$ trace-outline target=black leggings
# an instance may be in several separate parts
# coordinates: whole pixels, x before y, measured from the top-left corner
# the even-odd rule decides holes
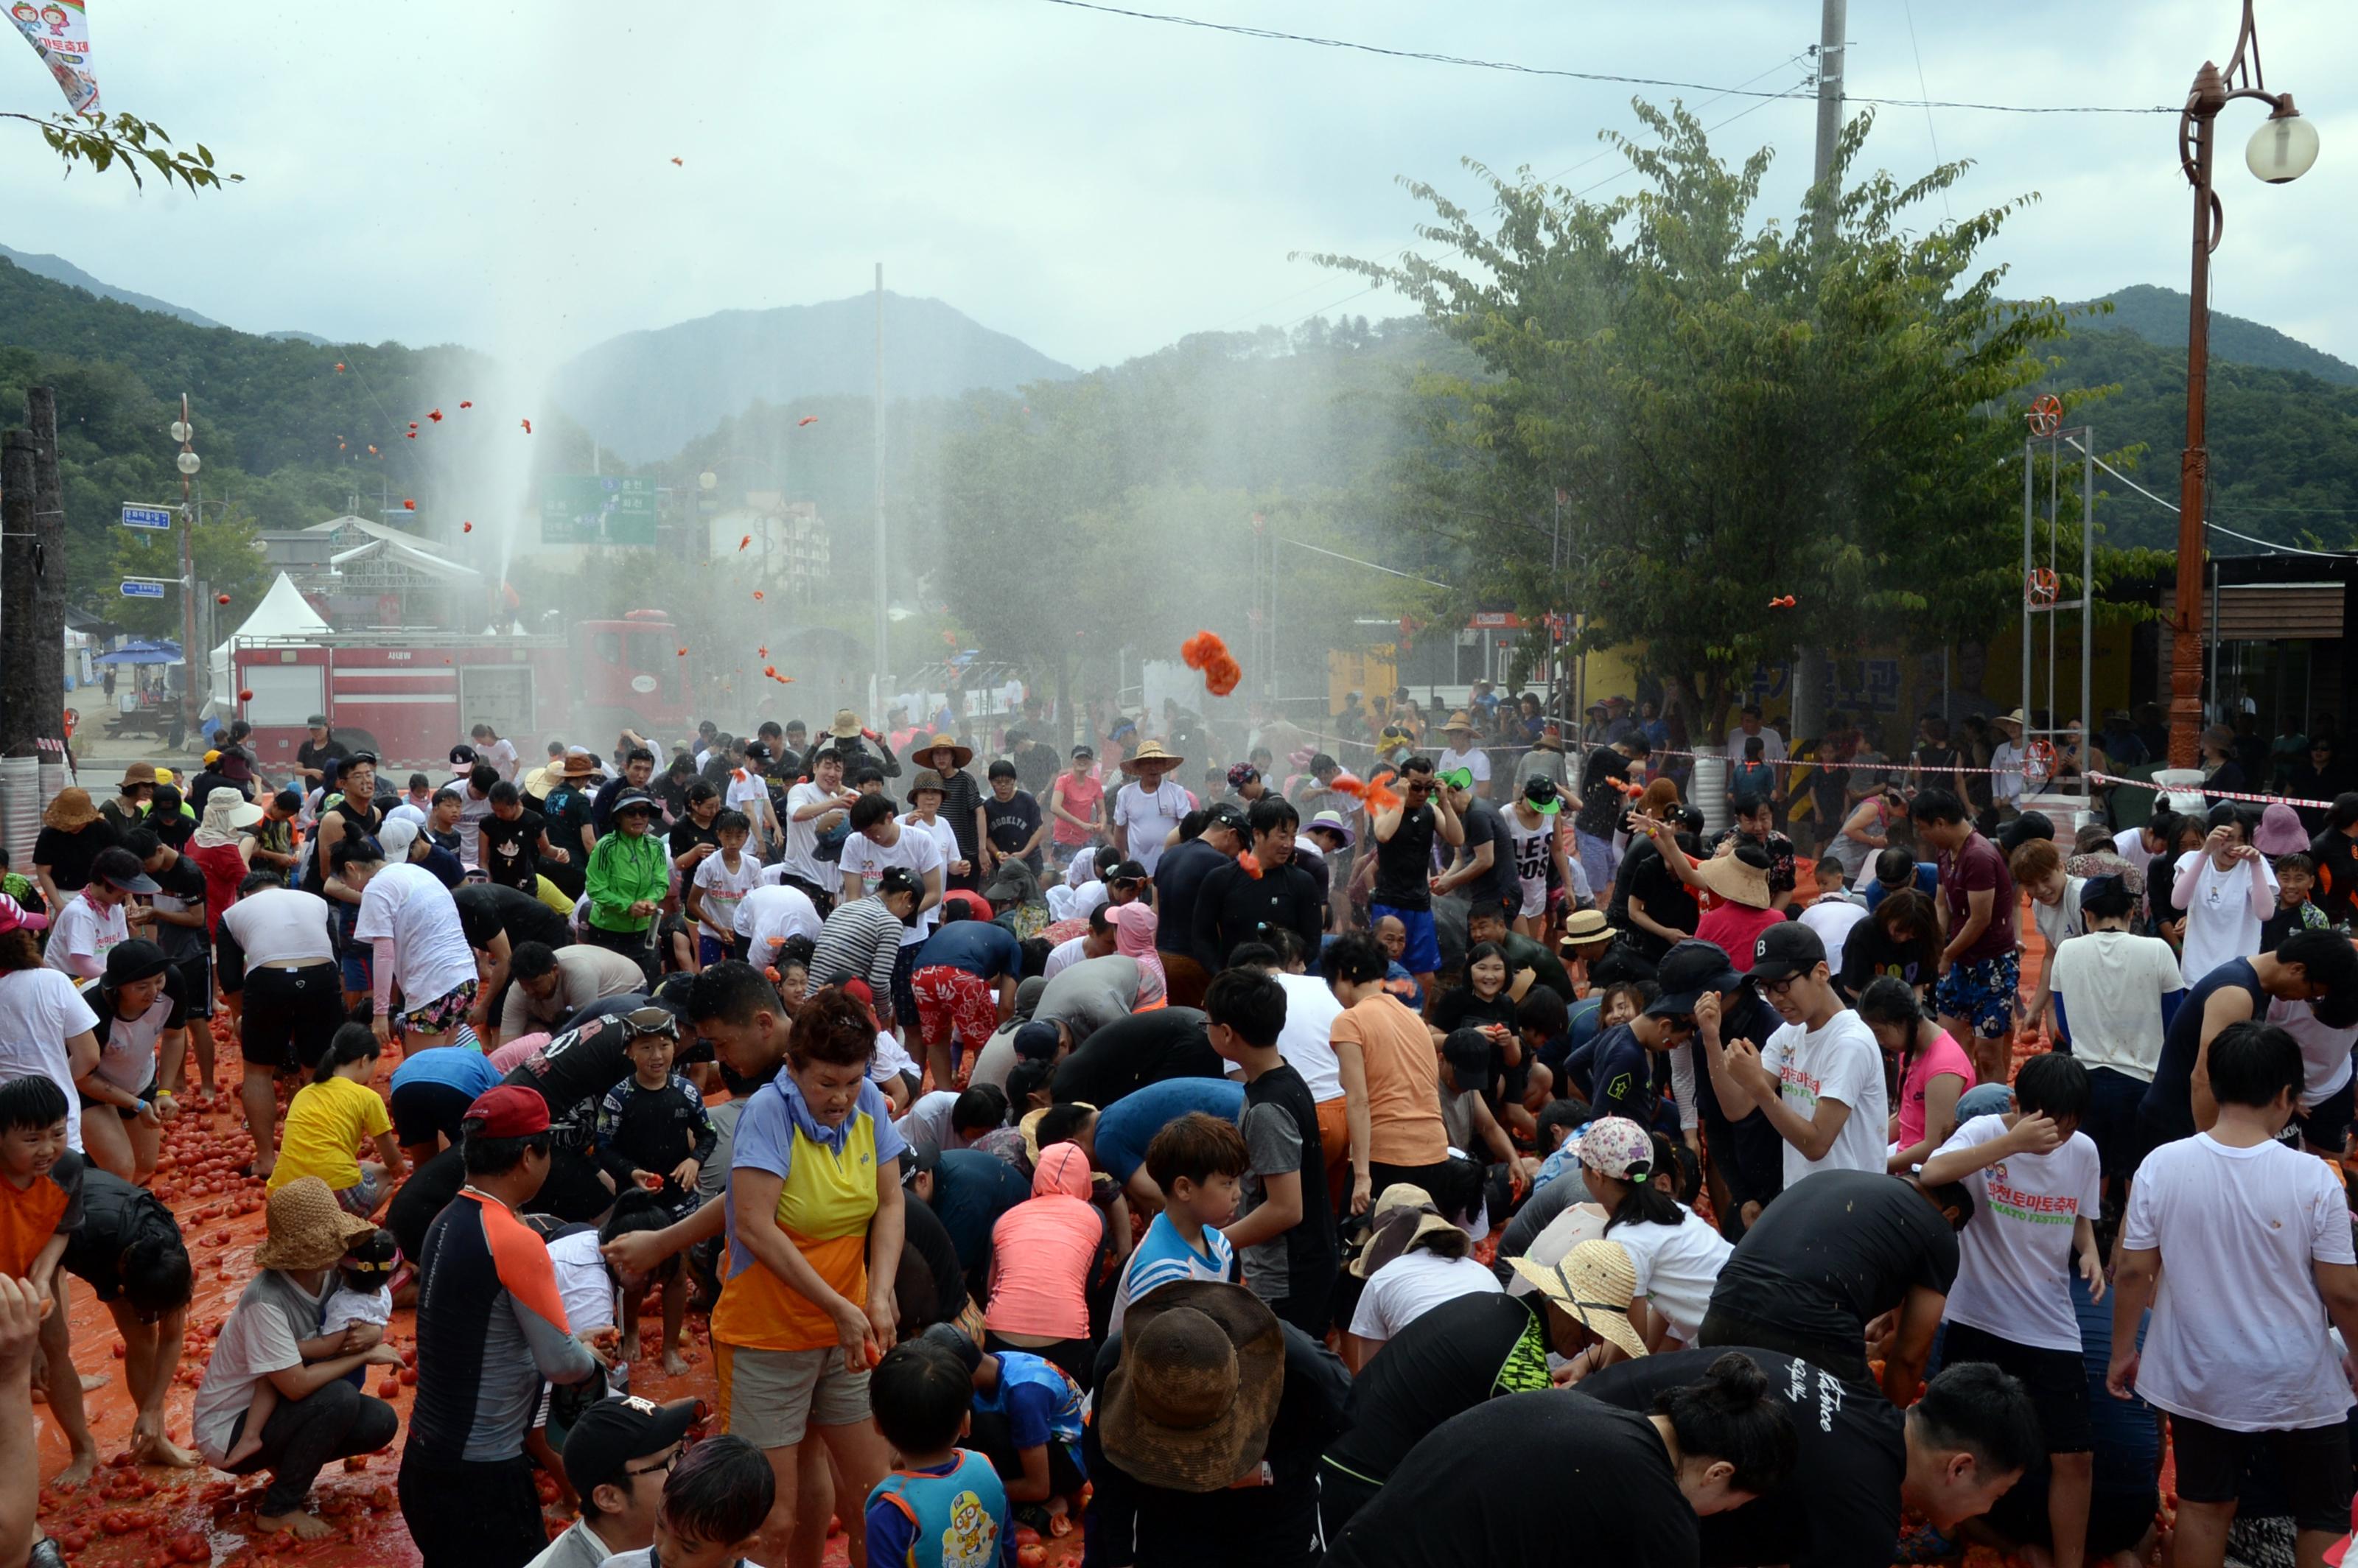
[[[413,1445],[405,1451],[396,1484],[402,1513],[425,1568],[521,1568],[547,1549],[548,1541],[529,1457],[475,1462],[427,1460],[417,1455]]]
[[[331,1459],[371,1453],[390,1444],[398,1433],[398,1417],[391,1405],[341,1379],[328,1383],[298,1400],[281,1400],[264,1424],[261,1449],[229,1469],[232,1474],[245,1475],[267,1469],[273,1476],[257,1511],[275,1517],[302,1511],[316,1474]],[[241,1412],[231,1433],[232,1445],[242,1436],[246,1415]]]

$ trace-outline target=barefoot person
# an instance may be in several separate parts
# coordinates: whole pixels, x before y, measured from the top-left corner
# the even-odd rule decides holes
[[[68,1438],[70,1463],[51,1483],[59,1487],[78,1487],[92,1475],[97,1455],[81,1408],[83,1387],[70,1361],[67,1316],[56,1268],[74,1229],[81,1224],[85,1162],[67,1146],[69,1098],[50,1077],[35,1074],[0,1084],[0,1275],[26,1280],[39,1297],[58,1299],[58,1306],[44,1315],[39,1335],[45,1374],[43,1388],[51,1412]]]
[[[374,1451],[392,1443],[400,1423],[392,1407],[344,1379],[364,1366],[400,1366],[399,1352],[381,1343],[361,1351],[344,1348],[352,1329],[326,1340],[317,1336],[320,1303],[350,1243],[374,1231],[373,1223],[344,1213],[323,1181],[308,1176],[290,1182],[269,1195],[265,1238],[254,1253],[256,1273],[222,1328],[193,1407],[192,1426],[197,1447],[209,1463],[240,1476],[267,1470],[272,1479],[256,1509],[256,1525],[265,1533],[285,1530],[304,1541],[324,1538],[332,1527],[305,1509],[312,1480],[330,1460]],[[261,1428],[261,1443],[233,1462],[230,1454],[241,1446],[258,1386],[267,1381],[276,1400]]]
[[[136,1412],[127,1450],[135,1462],[186,1467],[200,1464],[200,1454],[168,1440],[165,1404],[179,1368],[188,1308],[193,1291],[192,1265],[175,1217],[154,1194],[102,1170],[83,1173],[81,1223],[69,1240],[59,1263],[66,1271],[86,1281],[109,1310],[124,1345],[124,1383]]]

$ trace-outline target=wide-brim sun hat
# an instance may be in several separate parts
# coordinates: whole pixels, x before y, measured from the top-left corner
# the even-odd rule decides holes
[[[1576,1245],[1552,1267],[1520,1256],[1510,1260],[1517,1273],[1568,1315],[1631,1357],[1643,1357],[1649,1353],[1644,1342],[1627,1316],[1637,1286],[1634,1265],[1625,1247],[1609,1240],[1589,1240]]]
[[[2279,803],[2267,806],[2251,841],[2259,853],[2272,857],[2307,851],[2309,846],[2309,835],[2302,826],[2298,813],[2292,806]]]
[[[84,789],[68,788],[59,791],[44,810],[41,818],[42,826],[64,831],[75,831],[97,820],[100,816]]]
[[[1714,893],[1733,903],[1761,910],[1769,908],[1773,901],[1767,870],[1749,864],[1733,853],[1709,859],[1696,868],[1696,879]]]
[[[1166,762],[1175,766],[1184,763],[1184,757],[1172,754],[1159,741],[1151,740],[1144,742],[1133,754],[1123,761],[1120,766],[1124,772],[1135,772],[1141,764],[1148,762]]]
[[[312,1273],[335,1267],[356,1238],[374,1233],[375,1221],[346,1213],[324,1181],[313,1175],[292,1179],[268,1195],[266,1209],[267,1235],[256,1249],[253,1259],[257,1269]]]
[[[1341,839],[1343,847],[1349,848],[1356,843],[1356,832],[1338,811],[1328,809],[1316,813],[1303,827],[1303,832],[1321,830],[1336,833]]]
[[[1124,1321],[1120,1361],[1098,1390],[1097,1418],[1106,1458],[1143,1485],[1199,1495],[1225,1490],[1263,1460],[1283,1389],[1285,1344],[1282,1324],[1269,1307],[1244,1286],[1218,1281],[1181,1281],[1163,1286],[1130,1306]]]
[[[1560,947],[1584,946],[1599,941],[1611,939],[1620,935],[1604,912],[1594,909],[1580,909],[1568,915],[1559,944]]]
[[[936,734],[922,743],[914,747],[911,753],[913,758],[933,758],[943,749],[950,751],[953,756],[952,770],[962,770],[971,762],[974,754],[972,749],[959,744],[953,737],[943,734]]]

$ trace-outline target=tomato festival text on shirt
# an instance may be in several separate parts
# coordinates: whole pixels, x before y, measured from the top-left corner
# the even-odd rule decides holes
[[[2037,1224],[2074,1224],[2079,1215],[2079,1198],[2075,1195],[2043,1195],[2017,1189],[2005,1183],[2005,1165],[2001,1162],[1988,1168],[1984,1178],[1985,1200],[1992,1209],[2002,1215]]]
[[[1806,1098],[1807,1108],[1812,1115],[1819,1097],[1822,1080],[1801,1070],[1796,1062],[1790,1058],[1779,1065],[1779,1075],[1782,1087]]]

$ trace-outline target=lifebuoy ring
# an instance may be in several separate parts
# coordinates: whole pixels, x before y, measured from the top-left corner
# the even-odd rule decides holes
[[[2050,741],[2041,739],[2031,741],[2026,752],[2026,773],[2036,773],[2044,776],[2052,776],[2056,770],[2058,756],[2055,747]]]
[[[2032,434],[2038,437],[2052,437],[2060,427],[2063,408],[2060,398],[2053,394],[2045,394],[2034,399],[2025,418]]]
[[[2034,568],[2025,576],[2025,599],[2028,605],[2036,608],[2052,607],[2060,600],[2060,576],[2050,568]]]

